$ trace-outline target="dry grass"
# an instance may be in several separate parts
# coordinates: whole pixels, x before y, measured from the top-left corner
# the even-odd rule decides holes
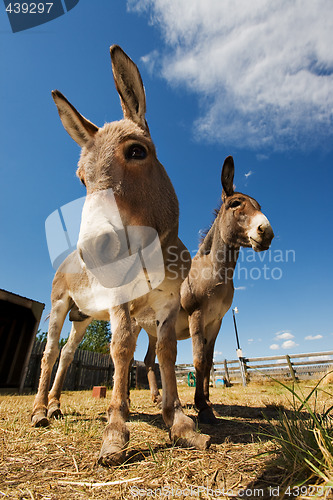
[[[35,429],[30,426],[29,418],[33,399],[33,395],[19,396],[0,396],[0,498],[31,499],[109,499],[154,498],[212,498],[212,490],[218,497],[218,490],[226,492],[218,498],[235,498],[242,489],[248,490],[246,498],[269,498],[268,488],[280,485],[285,471],[267,467],[267,457],[257,454],[274,449],[274,443],[259,436],[258,432],[266,432],[268,424],[261,414],[272,421],[277,417],[278,409],[289,407],[286,391],[281,386],[270,384],[266,385],[251,385],[247,388],[239,387],[212,389],[212,400],[217,411],[223,419],[221,425],[214,427],[200,426],[201,431],[212,436],[212,447],[206,452],[178,448],[170,445],[167,430],[160,415],[160,410],[150,402],[149,391],[131,390],[131,415],[129,424],[131,438],[127,462],[121,466],[107,469],[96,464],[101,442],[101,437],[105,423],[106,400],[96,400],[91,397],[91,391],[63,393],[62,406],[66,418],[53,422],[48,429]],[[186,413],[195,419],[197,414],[193,406],[193,388],[180,387],[179,392]]]
[[[323,384],[327,385],[331,385],[332,384],[333,386],[333,371],[329,369],[328,371],[327,369],[327,373],[324,380],[323,379]]]

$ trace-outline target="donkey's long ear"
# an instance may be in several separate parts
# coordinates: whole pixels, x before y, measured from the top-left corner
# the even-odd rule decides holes
[[[232,156],[228,156],[225,160],[222,168],[221,179],[223,189],[224,193],[222,193],[222,199],[224,194],[227,196],[231,196],[234,192],[233,182],[234,178],[234,163],[233,158]]]
[[[98,130],[98,127],[82,116],[66,98],[62,93],[57,90],[52,91],[52,96],[57,107],[60,118],[65,129],[77,144],[82,147],[88,143],[94,136]]]
[[[133,121],[143,129],[148,130],[148,127],[145,119],[146,107],[146,101],[144,88],[140,73],[136,65],[118,45],[112,45],[110,49],[112,68],[116,88],[119,94],[124,115],[124,118],[127,118]]]

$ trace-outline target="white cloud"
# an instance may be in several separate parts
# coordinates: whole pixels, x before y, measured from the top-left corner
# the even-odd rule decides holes
[[[239,290],[243,291],[247,289],[246,288],[245,286],[238,286],[240,287],[235,287],[235,290]]]
[[[256,157],[258,161],[265,161],[269,159],[269,156],[264,154],[257,154]]]
[[[213,357],[216,358],[214,357],[222,356],[223,354],[223,352],[221,351],[214,351]]]
[[[280,348],[281,347],[277,344],[271,344],[269,348],[272,350],[279,350]]]
[[[294,341],[292,340],[287,340],[282,343],[282,348],[285,349],[290,349],[295,347],[299,345]]]
[[[294,335],[289,332],[280,332],[276,333],[276,339],[283,340],[289,340],[294,338]]]
[[[159,51],[155,50],[150,53],[142,57],[141,58],[142,61],[146,66],[150,74],[152,74],[154,71],[158,57],[158,52]]]
[[[319,334],[317,335],[309,335],[305,337],[305,340],[318,340],[322,338],[323,338],[323,336]]]
[[[227,0],[127,0],[128,8],[148,15],[151,23],[159,26],[167,48],[148,55],[147,65],[158,65],[162,74],[170,83],[185,86],[198,94],[201,106],[201,114],[195,122],[196,132],[210,140],[246,147],[280,149],[315,146],[333,134],[331,125],[333,117],[333,50],[333,32],[332,28],[333,4],[332,0],[304,0],[300,2],[289,2],[277,0],[273,3],[268,0],[240,0],[236,2]]]
[[[249,344],[250,343],[254,342],[254,340],[255,339],[251,338],[249,339],[248,340]]]
[[[250,170],[248,173],[247,173],[243,175],[247,178],[250,177],[253,173],[254,172]]]

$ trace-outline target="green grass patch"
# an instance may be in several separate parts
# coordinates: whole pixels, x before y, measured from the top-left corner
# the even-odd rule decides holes
[[[319,394],[328,400],[332,398],[332,394],[319,386],[325,378],[324,376],[306,395],[296,382],[291,388],[281,382],[277,382],[289,393],[291,410],[279,409],[278,418],[274,423],[268,420],[269,430],[260,434],[266,438],[272,439],[276,445],[276,449],[270,453],[278,453],[278,457],[274,460],[274,464],[285,469],[284,488],[306,485],[315,485],[328,489],[333,488],[333,406],[324,407],[319,410],[317,403]]]

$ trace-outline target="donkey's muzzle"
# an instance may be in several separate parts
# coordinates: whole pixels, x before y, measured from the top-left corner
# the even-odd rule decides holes
[[[268,250],[272,241],[274,234],[271,226],[267,218],[264,215],[262,221],[257,225],[250,230],[249,236],[252,248],[257,252]]]

